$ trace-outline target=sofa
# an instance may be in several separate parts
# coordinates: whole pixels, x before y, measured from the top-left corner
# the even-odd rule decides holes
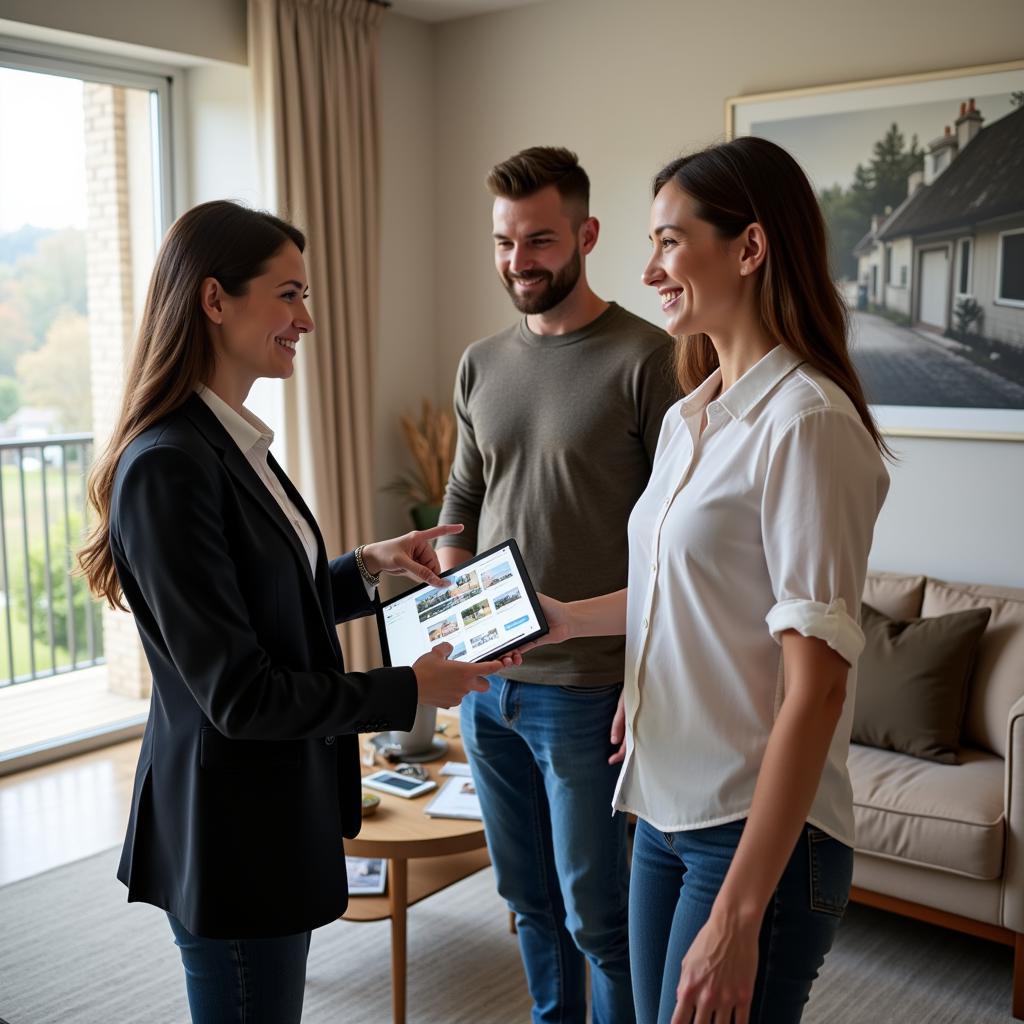
[[[1024,1020],[1024,589],[950,583],[919,576],[871,572],[865,588],[864,601],[893,620],[923,618],[987,606],[993,611],[975,653],[961,735],[960,764],[944,764],[853,743],[849,761],[854,797],[856,836],[853,900],[1013,946],[1015,950],[1012,1005],[1013,1018]]]

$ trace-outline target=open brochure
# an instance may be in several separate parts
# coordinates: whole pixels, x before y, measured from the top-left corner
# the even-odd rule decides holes
[[[472,777],[458,776],[449,779],[432,802],[424,809],[427,815],[436,817],[477,820],[482,820],[480,805]]]

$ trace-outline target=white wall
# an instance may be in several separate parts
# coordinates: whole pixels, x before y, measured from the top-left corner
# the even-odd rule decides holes
[[[553,0],[544,4],[444,24],[437,29],[438,217],[438,340],[443,393],[449,388],[460,353],[469,342],[509,322],[513,314],[493,272],[489,240],[489,201],[481,182],[492,163],[529,144],[564,144],[576,149],[593,180],[593,210],[603,223],[602,237],[589,265],[598,291],[657,321],[655,304],[638,279],[647,252],[646,229],[651,175],[679,151],[718,140],[724,133],[724,99],[733,95],[1018,59],[1024,32],[1024,5],[1017,0],[986,0],[967,7],[959,0],[868,0],[856,6],[834,0],[775,0],[764,5],[735,0],[701,3],[670,0]],[[872,562],[876,568],[930,573],[951,578],[1024,585],[1024,532],[1019,525],[1024,504],[1024,443],[900,439],[901,462],[892,470],[893,486],[878,526]]]
[[[256,156],[251,72],[244,65],[212,64],[190,68],[184,73],[188,180],[188,205],[221,198],[232,198],[256,207],[263,206]]]

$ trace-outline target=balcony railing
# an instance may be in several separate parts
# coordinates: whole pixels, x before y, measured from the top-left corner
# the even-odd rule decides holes
[[[86,478],[92,455],[92,434],[72,434],[0,441],[0,598],[3,614],[0,623],[0,687],[88,667],[103,662],[102,619],[99,606],[90,595],[84,579],[73,573],[74,553],[81,542],[88,518]]]

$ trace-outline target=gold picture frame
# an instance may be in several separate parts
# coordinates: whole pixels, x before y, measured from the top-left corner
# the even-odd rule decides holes
[[[1024,302],[1019,291],[1024,242],[1024,132],[1024,60],[736,96],[725,100],[726,137],[755,133],[784,145],[805,168],[821,200],[830,231],[837,282],[850,303],[854,332],[852,349],[881,428],[889,435],[1024,441]],[[956,195],[978,196],[981,202],[962,203]],[[901,196],[898,172],[905,169]]]

